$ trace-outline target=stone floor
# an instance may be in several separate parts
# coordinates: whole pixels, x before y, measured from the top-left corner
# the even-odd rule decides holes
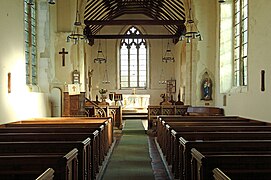
[[[174,179],[171,172],[169,167],[168,167],[166,162],[163,157],[162,154],[157,147],[158,145],[155,140],[155,137],[150,136],[148,137],[149,143],[149,150],[152,161],[152,166],[154,174],[156,180],[172,180]]]

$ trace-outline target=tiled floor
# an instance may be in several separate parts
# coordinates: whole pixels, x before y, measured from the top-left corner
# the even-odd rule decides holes
[[[150,136],[148,137],[149,141],[149,149],[150,155],[152,159],[152,166],[154,174],[156,180],[173,180],[172,175],[170,171],[170,169],[167,165],[161,153],[157,147],[157,143],[155,141],[155,137]]]

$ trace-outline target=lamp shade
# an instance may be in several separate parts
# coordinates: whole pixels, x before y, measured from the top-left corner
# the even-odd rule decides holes
[[[48,0],[48,3],[51,4],[55,4],[55,0]]]
[[[30,5],[34,5],[34,1],[33,0],[29,0],[28,3]]]

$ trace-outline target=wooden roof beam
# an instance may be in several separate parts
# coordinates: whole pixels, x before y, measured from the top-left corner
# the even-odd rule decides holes
[[[134,39],[179,39],[180,36],[178,35],[150,35],[144,34],[134,35],[128,34],[130,35],[123,34],[125,35],[90,35],[90,38],[93,39],[127,39],[125,38]]]
[[[84,22],[86,26],[91,25],[125,25],[179,25],[184,24],[185,21],[183,20],[85,20]]]

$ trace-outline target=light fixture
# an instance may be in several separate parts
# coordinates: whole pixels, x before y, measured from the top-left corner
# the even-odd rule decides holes
[[[82,29],[81,23],[80,20],[80,16],[78,8],[79,7],[78,4],[78,0],[77,1],[77,8],[75,16],[74,29],[71,34],[67,36],[67,42],[73,41],[74,44],[76,44],[80,41],[78,40],[85,40],[85,36],[82,34],[81,33],[80,29]]]
[[[169,42],[168,40],[167,48],[163,57],[162,58],[162,62],[167,62],[165,63],[170,62],[175,62],[175,60],[170,48],[169,47]]]
[[[162,68],[159,80],[159,84],[166,84],[167,82],[165,79],[164,70],[162,65]]]
[[[97,57],[94,59],[94,63],[100,63],[100,64],[104,62],[105,64],[107,61],[107,60],[104,55],[102,51],[101,43],[99,39],[98,49],[97,53]]]
[[[34,0],[28,0],[28,3],[26,4],[30,5],[34,5]],[[48,0],[48,3],[51,4],[55,4],[55,0]]]
[[[202,37],[194,21],[192,14],[192,7],[191,9],[192,4],[192,0],[190,0],[190,3],[188,4],[189,10],[188,17],[186,23],[186,31],[182,36],[181,35],[179,40],[184,41],[185,39],[187,43],[189,43],[194,39],[199,39],[197,40],[202,41]]]
[[[105,84],[110,84],[110,82],[108,76],[107,64],[105,64],[105,70],[104,77],[102,83]]]
[[[34,5],[34,0],[28,0],[28,3],[26,4],[30,5]]]
[[[51,4],[55,4],[55,0],[48,0],[48,3]]]

